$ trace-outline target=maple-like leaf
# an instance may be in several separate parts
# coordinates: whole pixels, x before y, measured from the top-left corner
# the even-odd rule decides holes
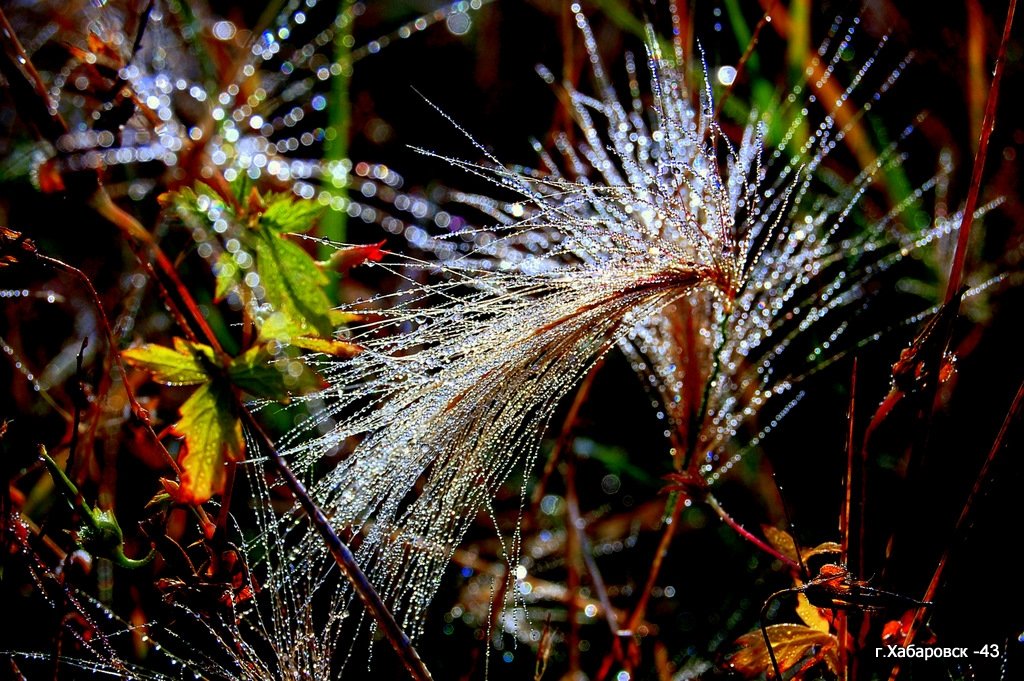
[[[766,627],[781,673],[791,669],[797,670],[789,679],[800,679],[817,664],[824,663],[833,674],[839,675],[838,641],[833,635],[807,626],[792,624],[777,624]],[[736,642],[738,650],[727,659],[728,667],[747,678],[773,673],[771,659],[761,631],[756,629],[740,637]]]
[[[276,322],[290,332],[288,336],[316,335],[329,338],[334,328],[330,316],[332,304],[324,291],[328,280],[310,255],[298,245],[284,238],[269,228],[260,228],[254,247],[256,265],[265,294],[266,301],[274,311],[273,315],[282,317]],[[261,325],[261,337],[269,339],[266,325]]]
[[[261,225],[276,233],[303,233],[310,230],[324,211],[324,207],[317,202],[308,200],[300,200],[290,193],[271,193],[261,198],[263,206],[259,221]]]
[[[288,400],[290,388],[306,391],[320,387],[316,375],[303,365],[303,372],[296,376],[283,373],[276,360],[263,345],[254,346],[238,357],[232,359],[226,367],[220,364],[212,348],[207,345],[174,338],[173,348],[152,343],[127,350],[122,354],[129,364],[149,372],[155,381],[168,385],[198,385],[197,389],[180,408],[180,418],[173,426],[174,431],[185,438],[185,449],[180,461],[182,468],[180,485],[173,496],[182,503],[201,504],[223,491],[225,462],[239,460],[244,450],[240,421],[231,392],[233,386],[252,395],[274,400]]]
[[[251,395],[277,401],[287,402],[292,394],[303,394],[324,387],[324,381],[301,360],[287,357],[275,358],[267,349],[265,345],[256,345],[232,360],[227,371],[230,382]],[[341,341],[332,341],[336,343],[344,343]],[[324,340],[323,343],[332,343]]]
[[[173,348],[155,344],[149,344],[127,349],[122,352],[122,356],[127,363],[150,373],[154,381],[167,385],[195,385],[209,381],[208,371],[201,358],[205,358],[212,362],[214,357],[212,349],[208,346],[175,338]]]
[[[182,468],[178,502],[201,504],[223,490],[226,462],[240,459],[244,450],[241,422],[234,412],[230,398],[210,382],[198,388],[180,409],[181,418],[174,426],[174,430],[185,438],[186,450],[180,461]]]

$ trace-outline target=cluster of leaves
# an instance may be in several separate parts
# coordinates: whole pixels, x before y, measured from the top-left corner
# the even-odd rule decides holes
[[[282,372],[272,364],[272,356],[263,347],[254,347],[239,357],[231,359],[226,368],[220,366],[212,348],[207,345],[175,338],[173,347],[149,344],[123,351],[123,356],[127,362],[150,373],[154,381],[170,386],[199,386],[180,408],[180,419],[173,426],[175,432],[185,438],[185,452],[178,458],[182,468],[181,487],[171,481],[164,482],[176,499],[184,503],[201,504],[223,491],[226,462],[240,460],[244,451],[241,422],[230,391],[235,387],[257,396],[280,400],[286,393]]]
[[[185,454],[179,458],[182,469],[180,487],[166,480],[168,491],[180,502],[200,504],[223,492],[226,462],[239,462],[245,450],[234,390],[271,401],[286,402],[290,394],[310,391],[322,383],[288,346],[344,358],[358,353],[359,347],[336,336],[352,316],[334,309],[327,291],[329,279],[324,270],[347,257],[351,267],[353,256],[380,260],[382,254],[375,247],[340,249],[341,258],[319,263],[293,238],[311,231],[323,209],[316,203],[282,193],[260,194],[257,188],[238,181],[234,199],[245,199],[244,207],[236,208],[203,183],[176,192],[165,199],[190,228],[213,232],[212,214],[243,228],[239,231],[242,252],[251,253],[262,299],[247,307],[257,330],[252,346],[236,357],[229,357],[209,345],[175,337],[172,347],[151,343],[123,351],[126,362],[148,372],[154,381],[169,386],[199,386],[180,408],[180,418],[172,428],[185,439]],[[216,262],[216,301],[233,293],[252,299],[257,286],[245,283],[231,253],[223,251]]]
[[[350,318],[333,308],[327,289],[329,279],[323,269],[329,263],[318,263],[294,239],[312,230],[323,210],[322,206],[313,201],[299,199],[292,194],[272,193],[262,196],[254,186],[246,193],[247,182],[239,181],[234,184],[235,199],[246,202],[238,208],[224,201],[209,185],[198,183],[195,189],[185,188],[169,198],[177,213],[189,227],[212,232],[211,213],[232,224],[244,226],[239,232],[240,252],[251,253],[255,261],[254,270],[262,287],[265,313],[254,315],[260,341],[272,341],[341,356],[351,355],[355,348],[334,338],[336,331]],[[232,293],[249,296],[253,286],[245,284],[232,253],[223,251],[213,267],[216,274],[216,301]]]

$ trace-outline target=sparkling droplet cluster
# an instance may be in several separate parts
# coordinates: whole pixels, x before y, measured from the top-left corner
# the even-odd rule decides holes
[[[315,495],[337,527],[360,534],[358,558],[413,635],[422,629],[422,617],[461,538],[480,512],[495,518],[491,499],[516,471],[532,471],[541,439],[556,406],[597,359],[614,347],[623,350],[653,392],[672,444],[700,460],[699,472],[714,483],[794,405],[796,378],[827,359],[865,297],[864,283],[908,253],[954,228],[955,216],[922,233],[901,236],[895,228],[905,203],[865,230],[849,224],[859,201],[885,167],[902,162],[896,142],[850,182],[828,185],[819,178],[821,166],[855,123],[839,124],[837,113],[872,72],[876,52],[813,125],[796,91],[772,115],[794,114],[778,148],[764,143],[770,115],[754,113],[740,136],[731,140],[716,119],[710,82],[693,91],[649,40],[650,106],[643,103],[634,60],[626,61],[633,101],[621,105],[586,21],[575,6],[577,23],[589,51],[596,95],[566,86],[582,141],[575,145],[562,135],[551,150],[537,146],[542,169],[507,168],[492,157],[478,164],[425,152],[495,184],[495,196],[452,192],[451,199],[488,215],[498,226],[482,229],[452,225],[441,238],[411,240],[437,256],[437,261],[400,260],[384,266],[413,282],[418,268],[443,273],[441,284],[415,285],[395,299],[380,297],[383,319],[353,329],[353,340],[367,349],[351,360],[319,366],[332,388],[315,397],[326,405],[281,444],[299,468],[356,445],[315,488]],[[817,58],[823,84],[832,78],[858,22],[837,22]],[[307,570],[330,566],[318,540],[311,534],[302,545]],[[506,537],[499,531],[511,576],[523,545],[518,529]],[[877,84],[876,97],[892,85],[903,64]],[[793,352],[806,353],[808,359],[793,368]],[[508,593],[523,595],[510,575]],[[802,126],[811,127],[805,141],[797,141]],[[820,339],[808,349],[805,337]]]
[[[954,230],[961,216],[950,215],[923,232],[899,233],[899,215],[940,180],[931,179],[867,230],[850,228],[858,203],[880,172],[902,159],[895,143],[848,183],[826,185],[818,171],[851,129],[836,113],[851,106],[854,90],[874,87],[865,111],[896,81],[904,62],[869,86],[878,55],[870,57],[814,122],[799,88],[771,115],[793,121],[774,149],[765,144],[770,115],[754,112],[740,134],[730,138],[716,120],[711,81],[694,90],[651,40],[648,55],[649,87],[640,87],[641,65],[627,57],[630,100],[622,104],[578,5],[573,8],[590,57],[594,92],[565,85],[581,142],[561,135],[550,150],[538,144],[539,169],[508,168],[492,158],[474,163],[435,154],[443,162],[494,182],[493,196],[449,191],[448,201],[487,216],[495,226],[478,228],[420,196],[402,193],[403,176],[382,164],[320,161],[314,152],[334,131],[302,124],[328,107],[324,84],[352,67],[325,56],[337,33],[363,11],[358,3],[300,46],[291,41],[319,2],[291,0],[272,26],[256,36],[225,20],[209,22],[210,36],[238,58],[238,74],[213,88],[187,45],[197,27],[180,3],[156,1],[138,54],[131,56],[116,10],[96,11],[90,30],[124,59],[86,49],[52,77],[51,101],[73,126],[56,150],[68,170],[158,162],[173,178],[183,157],[201,145],[207,172],[269,180],[404,238],[434,259],[401,258],[379,265],[410,282],[404,293],[373,299],[374,319],[348,331],[366,351],[347,361],[313,360],[331,388],[300,400],[313,414],[279,444],[297,468],[311,470],[328,455],[345,454],[312,489],[336,529],[356,534],[357,558],[412,636],[422,632],[424,614],[464,534],[481,513],[495,521],[492,498],[515,474],[532,470],[554,409],[597,360],[614,349],[624,352],[651,393],[672,448],[698,459],[700,472],[712,483],[771,430],[799,398],[797,379],[832,356],[865,298],[865,283],[909,253]],[[282,534],[263,485],[253,479],[260,534],[242,549],[263,559],[264,575],[246,585],[260,595],[249,604],[229,599],[230,613],[221,617],[172,601],[205,634],[222,643],[230,658],[195,661],[205,674],[226,678],[328,678],[336,673],[338,645],[353,594],[329,577],[333,563],[302,517],[286,516]],[[454,3],[361,47],[350,45],[352,61],[440,22],[463,34],[479,1]],[[102,127],[115,102],[90,103],[97,77],[88,67],[105,60],[138,108],[117,133]],[[498,529],[511,592],[520,605],[542,593],[521,569],[522,535]],[[818,90],[833,78],[858,22],[837,22],[817,57]],[[247,271],[252,258],[227,237],[223,248]],[[220,252],[197,232],[199,254],[213,260]],[[510,630],[525,629],[515,608],[500,623]],[[310,603],[327,596],[327,617],[314,618]],[[735,68],[716,72],[726,86],[737,77]],[[259,279],[249,271],[245,283],[258,291]],[[155,185],[135,179],[136,194]],[[542,67],[540,76],[554,85],[556,76]]]
[[[365,4],[357,1],[335,16],[324,0],[289,0],[265,29],[257,32],[210,15],[178,0],[157,0],[144,19],[114,3],[89,3],[70,25],[39,19],[66,9],[41,2],[12,14],[16,24],[24,24],[28,54],[48,45],[61,44],[70,55],[62,65],[40,71],[48,86],[51,109],[67,120],[70,131],[39,157],[63,173],[106,168],[111,178],[121,178],[117,168],[130,165],[125,191],[133,200],[193,178],[194,167],[206,183],[219,174],[230,183],[240,177],[288,188],[297,195],[397,234],[418,228],[415,224],[438,213],[421,195],[402,192],[403,176],[378,164],[355,164],[348,159],[323,161],[323,147],[339,133],[326,123],[332,79],[351,76],[355,63],[442,23],[456,35],[470,30],[473,14],[491,0],[462,0],[441,6],[363,45],[344,35],[345,58],[335,59],[336,42],[366,10]],[[326,18],[325,25],[317,31],[311,24]],[[361,166],[373,171],[358,173]]]

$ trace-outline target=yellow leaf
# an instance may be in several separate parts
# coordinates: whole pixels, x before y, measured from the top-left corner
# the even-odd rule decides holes
[[[332,355],[338,357],[351,357],[361,352],[363,348],[356,344],[334,339],[328,339],[315,337],[304,336],[290,339],[291,345],[308,350]]]
[[[768,625],[767,630],[780,670],[784,673],[791,668],[797,670],[790,680],[803,678],[803,674],[819,662],[824,662],[833,673],[839,674],[838,641],[833,636],[802,625],[786,624]],[[760,628],[742,636],[735,642],[739,649],[726,660],[729,668],[748,678],[766,674],[773,674],[771,659]]]
[[[830,628],[829,620],[822,614],[822,610],[812,605],[807,598],[805,594],[799,593],[797,597],[798,604],[796,610],[798,615],[804,622],[809,627],[821,632],[828,633]]]
[[[192,385],[207,382],[209,378],[207,371],[199,357],[204,356],[213,361],[213,350],[207,346],[190,342],[175,337],[173,349],[162,345],[150,344],[124,350],[121,354],[124,360],[130,365],[144,370],[150,373],[154,381],[168,385]]]
[[[825,542],[813,548],[805,549],[804,554],[804,559],[821,554],[842,554],[842,549],[841,545],[835,542]]]
[[[798,560],[796,545],[793,538],[787,532],[765,524],[762,529],[768,542],[782,554],[796,561]],[[813,548],[805,548],[801,550],[801,556],[805,561],[812,556],[823,554],[842,554],[842,547],[836,542],[825,542]]]
[[[762,529],[768,542],[781,553],[792,560],[797,561],[798,557],[794,540],[787,532],[768,525],[763,525]]]
[[[186,451],[180,460],[182,471],[178,500],[184,503],[200,504],[223,491],[225,468],[225,461],[240,459],[244,450],[240,419],[233,414],[230,400],[222,397],[210,383],[199,387],[180,409],[181,418],[174,426],[175,431],[185,437]]]

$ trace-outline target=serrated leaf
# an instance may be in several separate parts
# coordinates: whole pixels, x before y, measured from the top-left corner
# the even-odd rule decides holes
[[[238,173],[236,177],[228,183],[234,197],[240,205],[244,205],[253,188],[253,180],[245,173]]]
[[[828,633],[830,629],[830,622],[823,614],[822,609],[816,607],[810,603],[805,594],[798,592],[796,612],[801,619],[808,627],[824,633]]]
[[[193,229],[197,227],[204,229],[210,229],[210,210],[213,206],[233,216],[233,212],[210,186],[198,181],[193,188],[185,187],[169,194],[166,199],[173,207],[176,213],[185,224]]]
[[[229,378],[233,384],[251,394],[277,401],[287,401],[292,394],[303,394],[325,388],[327,384],[303,361],[297,357],[275,357],[268,352],[264,346],[256,346],[232,361],[228,371]]]
[[[239,283],[238,270],[233,257],[228,252],[222,252],[219,256],[213,268],[215,276],[215,288],[214,301],[218,302],[225,298]]]
[[[178,337],[172,338],[172,345],[177,352],[184,354],[188,354],[193,357],[201,364],[205,364],[208,366],[216,362],[214,350],[209,346],[201,343],[194,342]]]
[[[232,383],[250,394],[275,400],[282,400],[287,398],[287,389],[283,373],[274,363],[274,358],[261,346],[256,346],[234,359],[228,369],[228,374]]]
[[[286,314],[280,311],[274,311],[264,317],[258,321],[259,327],[259,336],[261,340],[275,340],[285,344],[290,344],[292,337],[303,330]]]
[[[787,532],[768,525],[763,525],[762,530],[768,542],[781,553],[792,560],[796,561],[798,557],[794,540]]]
[[[367,316],[363,314],[347,312],[341,310],[333,309],[329,313],[332,329],[336,329],[349,323],[357,322],[365,320]]]
[[[331,303],[324,289],[328,280],[318,267],[312,257],[296,244],[279,237],[267,230],[261,230],[256,246],[257,269],[266,300],[275,311],[270,317],[278,315],[277,319],[265,319],[261,325],[260,336],[264,339],[285,339],[301,336],[318,336],[329,338],[333,330],[331,318]]]
[[[363,348],[356,344],[340,340],[315,337],[299,336],[301,337],[293,337],[290,342],[293,346],[316,352],[319,352],[342,358],[352,357],[361,352]]]
[[[839,670],[838,641],[831,635],[802,625],[778,624],[766,627],[780,669],[783,673],[799,665],[797,671],[790,679],[802,679],[803,673],[819,662],[824,662],[831,671],[838,676]],[[726,660],[729,667],[744,676],[750,678],[773,672],[769,652],[759,629],[743,635],[735,642],[739,649]]]
[[[207,383],[199,387],[180,409],[181,418],[174,426],[174,430],[185,438],[186,448],[180,462],[182,469],[178,500],[185,503],[200,504],[208,500],[215,494],[223,492],[226,462],[241,459],[244,449],[240,419],[233,412],[231,400],[211,384]]]
[[[195,344],[176,338],[174,340],[175,348],[154,344],[149,344],[122,351],[122,356],[127,363],[150,373],[154,381],[168,385],[193,385],[209,381],[209,376],[207,370],[200,358],[200,354],[206,356],[212,361],[213,357],[213,350],[206,345]]]
[[[290,194],[269,194],[263,198],[266,207],[259,219],[261,225],[276,233],[303,233],[309,231],[316,223],[324,209],[322,205],[314,201],[298,199]]]

